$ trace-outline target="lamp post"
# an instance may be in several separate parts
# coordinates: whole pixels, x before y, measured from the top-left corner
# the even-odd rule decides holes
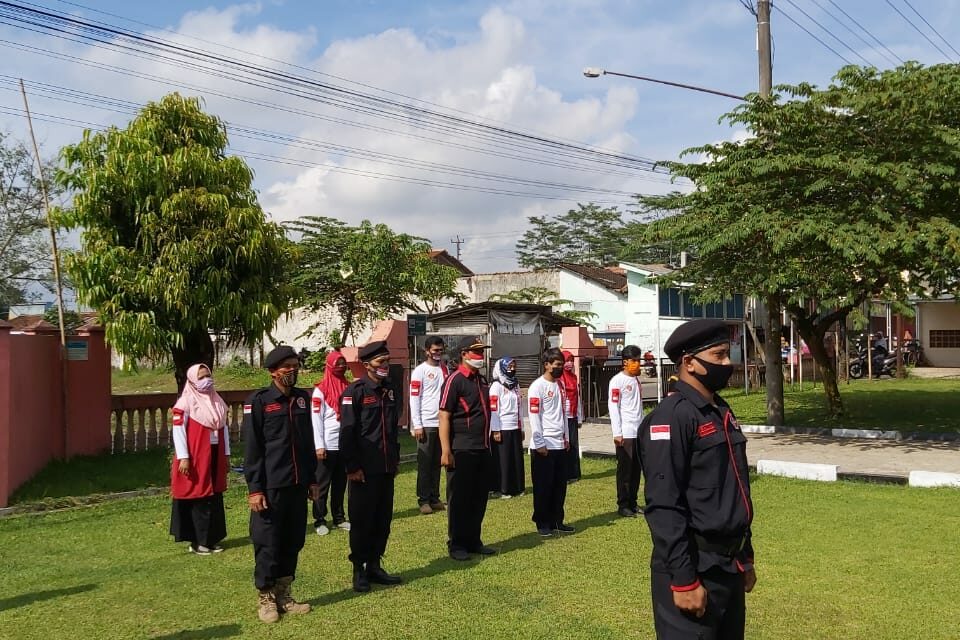
[[[588,78],[595,78],[606,75],[610,75],[657,83],[685,89],[697,91],[734,99],[741,101],[746,101],[746,97],[738,95],[715,90],[686,84],[623,73],[611,71],[595,67],[588,67],[583,70],[583,75]]]

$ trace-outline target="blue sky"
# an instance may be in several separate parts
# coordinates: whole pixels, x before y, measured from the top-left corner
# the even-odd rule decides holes
[[[197,2],[80,2],[38,0],[33,4],[104,21],[209,50],[221,43],[224,53],[280,69],[283,61],[379,89],[420,99],[461,116],[649,158],[674,159],[683,148],[744,135],[716,122],[735,102],[729,99],[614,77],[587,79],[580,73],[586,65],[699,85],[739,94],[756,90],[755,20],[738,0],[602,0],[478,2]],[[54,100],[31,88],[31,82],[44,82],[141,104],[174,89],[204,97],[206,108],[233,124],[395,156],[531,180],[592,187],[621,192],[660,192],[670,186],[646,173],[581,171],[492,157],[467,150],[465,141],[425,141],[415,127],[392,123],[390,133],[323,119],[353,117],[340,110],[161,63],[66,42],[0,23],[0,39],[22,46],[0,43],[0,74],[26,79],[36,112],[100,124],[124,124],[130,115]],[[397,182],[368,176],[376,172],[430,180],[438,175],[426,169],[400,168],[328,151],[232,138],[234,151],[249,153],[263,207],[278,221],[306,214],[334,216],[353,222],[366,218],[429,238],[435,246],[453,250],[449,238],[464,237],[463,260],[478,272],[514,269],[513,246],[527,216],[560,213],[580,202],[603,197],[556,187],[516,189],[529,195],[510,196]],[[775,44],[774,83],[826,82],[845,61],[788,20],[799,21],[849,61],[889,68],[894,57],[931,64],[960,58],[950,46],[960,48],[960,0],[780,0],[771,18]],[[24,51],[24,44],[168,79],[165,83],[124,76]],[[47,155],[80,137],[80,128],[40,120],[39,134]],[[8,84],[0,94],[0,128],[25,138],[24,119],[16,114],[20,99]],[[461,185],[489,184],[461,177],[443,179]],[[275,107],[254,107],[237,97],[271,103]],[[292,164],[260,160],[264,155],[296,161]],[[839,12],[838,6],[869,31],[870,36]],[[894,6],[919,27],[923,35],[896,12]],[[816,20],[844,42],[839,42],[811,20]],[[939,53],[923,34],[948,54]],[[947,40],[940,40],[923,18]]]

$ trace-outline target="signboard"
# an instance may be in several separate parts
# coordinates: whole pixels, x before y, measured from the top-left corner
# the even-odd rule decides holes
[[[426,335],[427,318],[427,314],[408,314],[407,316],[408,336],[421,336]]]
[[[86,339],[71,338],[66,341],[66,358],[70,361],[87,361],[89,354],[89,345]]]

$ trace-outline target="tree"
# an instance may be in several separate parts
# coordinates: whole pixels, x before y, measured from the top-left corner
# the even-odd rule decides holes
[[[697,259],[669,279],[696,283],[702,299],[715,299],[734,290],[765,299],[768,308],[786,308],[795,320],[823,378],[828,411],[839,416],[843,409],[833,364],[822,343],[825,332],[868,300],[904,301],[909,297],[957,293],[960,263],[960,213],[955,205],[960,179],[960,69],[953,64],[927,67],[910,62],[889,72],[851,66],[841,69],[830,86],[822,90],[808,84],[778,86],[779,94],[770,101],[755,97],[724,117],[731,124],[745,127],[755,136],[740,143],[719,143],[688,150],[707,159],[696,163],[666,162],[675,176],[689,177],[697,187],[691,193],[640,198],[644,207],[678,213],[650,225],[647,241],[666,241],[695,250]]]
[[[107,340],[120,352],[133,358],[172,356],[178,387],[184,386],[186,368],[200,361],[212,366],[214,352],[210,332],[225,335],[230,343],[252,345],[261,339],[286,309],[291,290],[286,281],[292,266],[292,251],[278,226],[267,221],[251,186],[252,172],[241,158],[226,155],[227,137],[223,121],[202,111],[198,100],[173,94],[148,104],[124,130],[113,127],[101,133],[85,131],[81,142],[64,148],[61,153],[65,167],[58,175],[59,184],[75,193],[72,206],[57,212],[58,220],[68,228],[81,228],[81,250],[68,257],[66,268],[73,278],[81,301],[97,310],[105,327]]]
[[[437,264],[429,258],[430,243],[423,239],[393,232],[388,226],[364,221],[354,228],[338,219],[308,215],[288,224],[286,228],[298,235],[299,260],[296,266],[293,283],[298,289],[298,304],[315,313],[325,311],[338,313],[342,323],[339,335],[344,339],[355,336],[358,329],[375,321],[410,310],[436,310],[445,299],[455,298],[455,286],[460,273],[453,268]],[[319,326],[319,322],[307,329],[307,335]]]
[[[573,306],[574,302],[567,299],[559,298],[557,292],[543,287],[534,286],[520,289],[501,294],[494,294],[488,297],[488,301],[497,302],[507,302],[542,305],[554,308],[564,306]],[[596,328],[588,321],[597,317],[597,313],[572,309],[555,311],[557,314],[568,318],[591,328]]]
[[[622,260],[642,263],[653,262],[665,262],[669,260],[669,247],[660,245],[644,245],[639,240],[643,235],[646,223],[635,221],[624,222],[621,214],[615,207],[603,208],[589,202],[558,216],[532,216],[528,218],[531,228],[526,231],[516,245],[516,252],[520,266],[531,269],[546,269],[560,262],[600,266],[612,265]]]
[[[20,303],[35,297],[44,289],[54,292],[52,257],[43,200],[37,175],[35,159],[25,146],[0,132],[0,309],[8,309],[10,305]],[[49,163],[43,165],[50,198],[58,197],[60,191],[51,179],[56,168]]]

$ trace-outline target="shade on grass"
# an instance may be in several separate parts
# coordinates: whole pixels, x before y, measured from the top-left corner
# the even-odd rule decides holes
[[[404,576],[408,583],[359,596],[350,591],[346,533],[338,530],[323,538],[310,534],[303,552],[294,594],[315,604],[312,615],[287,618],[270,629],[256,620],[251,548],[246,538],[245,491],[237,485],[226,496],[229,535],[224,554],[194,557],[167,535],[170,502],[164,497],[143,498],[57,513],[0,520],[0,638],[584,638],[653,638],[648,575],[649,535],[643,520],[615,517],[614,465],[611,461],[586,459],[584,480],[570,487],[567,519],[579,529],[575,535],[542,540],[532,531],[530,497],[490,501],[483,540],[501,550],[499,556],[460,564],[445,557],[446,515],[417,515],[412,465],[405,465],[399,478],[395,518],[385,567]],[[754,479],[758,588],[748,599],[748,637],[759,639],[931,639],[960,637],[960,618],[956,612],[958,552],[954,543],[960,524],[956,490],[927,490],[849,483],[823,484],[760,476]]]

